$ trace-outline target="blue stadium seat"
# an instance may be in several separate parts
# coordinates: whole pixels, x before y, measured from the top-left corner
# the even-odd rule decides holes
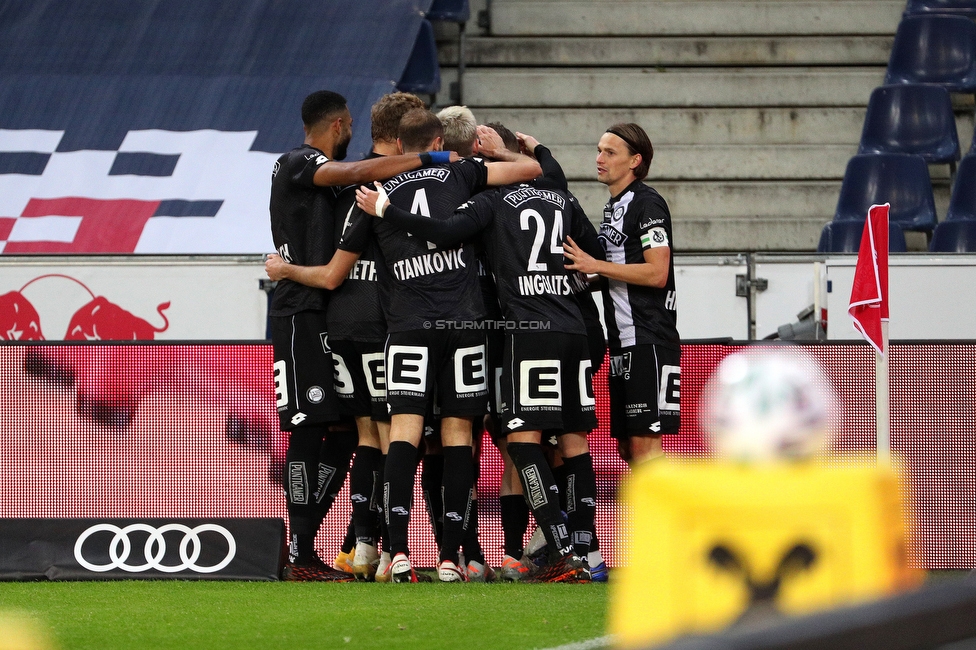
[[[955,14],[976,17],[976,0],[908,0],[905,12],[905,16],[932,13]]]
[[[976,219],[956,219],[952,221],[944,221],[935,228],[930,246],[930,252],[972,253],[976,253]]]
[[[421,25],[414,48],[401,78],[397,85],[397,89],[404,92],[433,95],[439,91],[441,83],[437,48],[433,28],[429,21],[424,20]]]
[[[865,221],[852,221],[833,221],[826,224],[823,229],[817,251],[821,253],[858,253],[860,245]],[[903,231],[899,225],[889,220],[889,252],[895,253],[906,252],[907,248],[906,240]]]
[[[852,157],[848,163],[842,183],[834,221],[864,221],[871,205],[876,204],[890,203],[889,220],[905,230],[930,232],[935,226],[937,221],[932,187],[927,165],[922,157],[908,154],[863,154]]]
[[[960,158],[960,150],[950,95],[944,87],[926,84],[897,84],[877,87],[871,94],[866,114],[858,153],[900,153],[921,155],[927,163],[949,163],[953,165]]]
[[[434,0],[429,11],[427,12],[426,17],[429,21],[453,22],[458,24],[457,52],[457,82],[451,85],[451,101],[456,104],[463,104],[463,83],[465,68],[465,26],[470,17],[470,9],[468,0]]]
[[[433,22],[438,21],[463,23],[467,22],[470,16],[470,8],[467,0],[434,0],[426,16],[428,20]]]
[[[960,163],[957,171],[947,212],[946,221],[961,219],[976,219],[976,155],[967,155]]]
[[[952,92],[973,93],[976,89],[976,24],[971,19],[961,16],[931,14],[906,17],[900,22],[894,39],[884,84],[929,83],[940,85]]]

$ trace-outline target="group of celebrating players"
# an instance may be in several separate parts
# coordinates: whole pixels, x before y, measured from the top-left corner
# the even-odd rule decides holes
[[[407,536],[417,465],[422,462],[421,483],[439,552],[437,577],[444,582],[489,581],[496,578],[478,543],[476,480],[481,433],[487,429],[505,463],[499,496],[506,552],[498,574],[501,579],[552,582],[605,581],[607,573],[594,532],[596,481],[586,435],[597,426],[592,378],[610,348],[611,429],[623,458],[633,463],[662,456],[661,436],[679,430],[680,348],[676,326],[670,214],[663,197],[643,183],[654,151],[646,134],[637,124],[614,124],[597,144],[597,178],[611,191],[599,235],[567,188],[566,178],[550,151],[529,135],[515,134],[500,124],[478,125],[468,108],[451,106],[434,115],[418,97],[405,93],[386,94],[371,109],[373,152],[362,162],[341,163],[352,135],[352,118],[342,95],[319,90],[302,103],[305,144],[279,157],[273,169],[270,212],[276,255],[267,256],[266,271],[277,283],[270,311],[277,409],[289,440],[283,477],[289,518],[289,556],[282,577],[289,580],[418,582],[432,579],[411,565]],[[352,519],[334,569],[318,559],[314,537],[349,473]],[[523,545],[531,511],[538,527],[528,550]],[[602,290],[606,335],[593,294]]]

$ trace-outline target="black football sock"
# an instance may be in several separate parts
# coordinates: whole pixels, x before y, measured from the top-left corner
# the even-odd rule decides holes
[[[408,528],[413,495],[417,448],[405,441],[395,441],[390,444],[385,470],[384,483],[384,512],[389,535],[390,554],[408,553]]]
[[[379,533],[379,540],[378,549],[380,545],[384,551],[389,552],[389,534],[384,511],[385,507],[384,494],[385,472],[385,468],[387,460],[387,454],[383,454],[381,460],[376,478],[375,492],[374,496],[378,507]]]
[[[559,506],[558,489],[541,447],[538,443],[508,443],[508,451],[517,470],[528,504],[548,543],[550,561],[554,562],[573,552],[566,525],[563,521]]]
[[[376,489],[376,482],[382,457],[381,450],[366,446],[358,446],[352,465],[350,476],[350,496],[352,503],[352,512],[355,531],[355,540],[371,544],[376,544],[376,530],[378,523],[375,497]]]
[[[444,505],[442,492],[445,458],[442,454],[428,454],[423,457],[423,463],[421,473],[421,487],[436,544],[438,548],[442,547],[444,520]]]
[[[519,494],[502,496],[499,498],[504,539],[504,553],[516,559],[520,559],[524,548],[524,539],[529,520],[529,508],[523,495]]]
[[[324,427],[304,427],[292,431],[289,436],[289,442],[285,457],[284,486],[286,497],[286,506],[289,518],[289,563],[310,564],[314,558],[314,541],[322,520],[319,510],[313,495],[313,481],[317,479],[319,453],[326,430]]]
[[[585,453],[571,458],[564,458],[564,466],[566,470],[566,492],[568,524],[572,537],[575,555],[586,558],[590,550],[594,527],[596,508],[596,481],[591,454]]]
[[[355,432],[339,431],[331,431],[326,435],[319,452],[315,498],[320,517],[324,517],[327,513],[344,484],[348,473],[357,438]]]
[[[567,496],[566,489],[568,472],[564,460],[564,464],[552,468],[553,475],[557,485],[560,490],[559,501],[560,509],[564,512],[568,512]]]
[[[466,517],[469,505],[474,472],[471,446],[452,446],[443,448],[443,524],[442,543],[440,549],[440,559],[459,563],[458,551],[464,539]]]
[[[340,547],[340,552],[348,554],[355,548],[356,543],[356,539],[354,522],[350,514],[350,518],[343,541]]]
[[[475,561],[485,565],[485,560],[482,547],[478,538],[478,499],[471,499],[469,503],[469,510],[462,548],[467,562]]]

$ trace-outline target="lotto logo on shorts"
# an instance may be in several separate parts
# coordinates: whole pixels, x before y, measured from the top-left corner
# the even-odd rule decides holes
[[[427,393],[428,348],[421,346],[391,345],[388,351],[388,376],[387,387],[389,391],[405,391],[421,393]]]
[[[678,413],[680,410],[680,367],[671,365],[663,365],[661,369],[661,375],[659,383],[658,408],[659,413],[665,414],[672,413]]]
[[[454,368],[455,390],[458,395],[476,393],[483,393],[487,391],[487,380],[485,360],[485,346],[481,345],[457,349],[454,355]]]
[[[561,373],[561,361],[557,360],[527,360],[520,362],[520,376],[519,397],[520,405],[524,407],[561,406],[562,402]]]

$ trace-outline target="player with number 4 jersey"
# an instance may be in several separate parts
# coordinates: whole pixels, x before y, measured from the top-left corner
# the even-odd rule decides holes
[[[501,382],[501,433],[507,436],[508,450],[518,471],[526,498],[549,543],[552,561],[540,579],[551,581],[577,581],[587,578],[585,563],[574,550],[560,512],[557,486],[540,447],[542,430],[556,429],[565,433],[559,440],[567,457],[589,456],[584,434],[596,426],[595,409],[585,325],[575,295],[579,276],[564,269],[562,241],[570,233],[595,255],[603,256],[596,234],[576,200],[563,189],[543,178],[531,183],[508,186],[480,194],[458,208],[451,217],[427,219],[397,207],[380,194],[363,189],[358,192],[361,207],[439,247],[457,245],[480,234],[506,323],[515,329],[506,332]],[[544,169],[555,162],[548,151],[531,138],[532,150]]]

